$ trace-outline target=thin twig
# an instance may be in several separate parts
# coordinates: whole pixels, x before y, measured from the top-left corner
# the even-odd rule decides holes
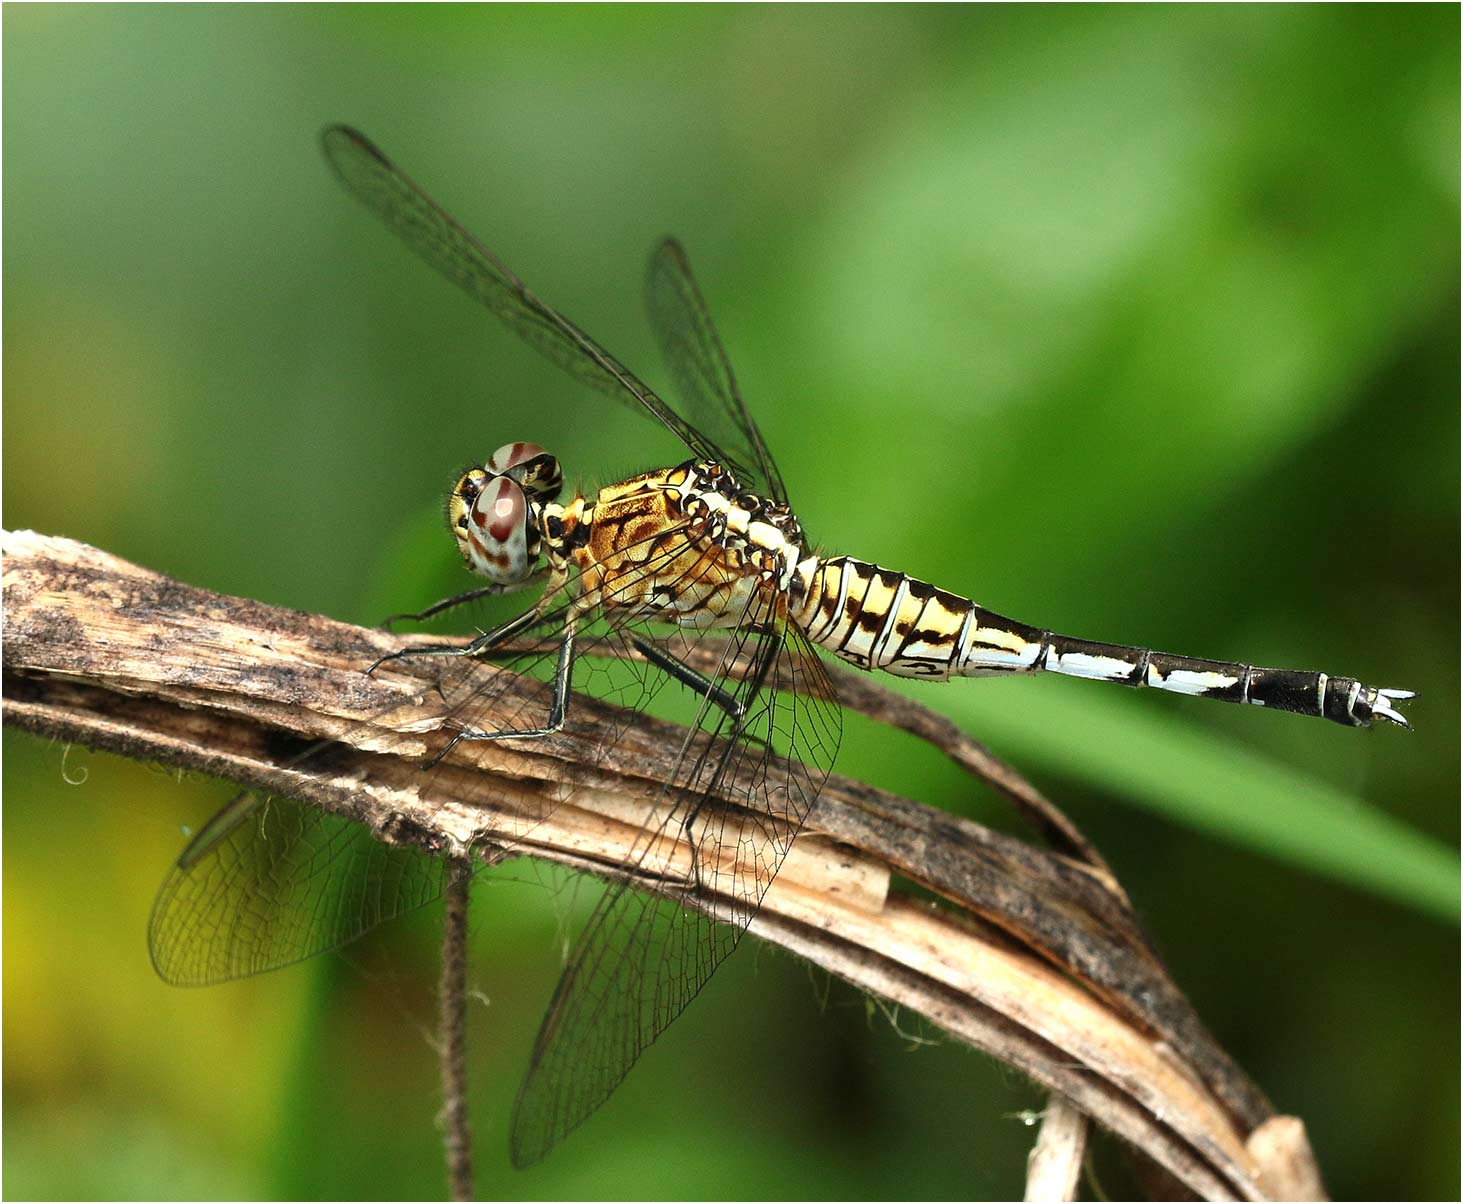
[[[461,858],[450,858],[445,869],[444,912],[439,1006],[440,1010],[439,1035],[443,1102],[443,1136],[451,1199],[462,1201],[474,1199],[470,1124],[468,1119],[466,1052],[466,974],[468,907],[472,872],[470,863]]]
[[[1076,1199],[1076,1190],[1086,1155],[1089,1123],[1081,1111],[1059,1095],[1052,1094],[1043,1113],[1037,1140],[1028,1158],[1027,1179],[1024,1200],[1032,1204],[1059,1204]]]
[[[418,768],[450,739],[430,670],[409,660],[368,678],[361,668],[411,640],[185,586],[72,541],[18,533],[3,535],[5,721],[44,735],[200,771],[320,806],[368,824],[383,839],[433,850],[513,850],[610,877],[626,875],[655,783],[668,779],[682,728],[643,716],[623,729],[610,706],[576,696],[571,725],[531,747],[494,742],[460,743],[432,775]],[[751,929],[1002,1059],[1126,1140],[1201,1198],[1264,1199],[1298,1181],[1294,1165],[1275,1168],[1249,1135],[1276,1118],[1263,1095],[1215,1042],[1164,970],[1111,874],[1056,822],[1059,850],[1037,848],[934,809],[834,775],[766,897]],[[686,896],[683,877],[635,882],[716,913],[717,901]],[[340,742],[327,767],[291,759],[304,743],[324,738]],[[842,698],[878,715],[917,704],[851,691]],[[894,876],[916,881],[946,901],[935,905],[889,889]],[[927,735],[946,721],[923,718],[900,725]],[[1305,1143],[1289,1140],[1284,1157],[1306,1161]],[[1003,791],[1036,795],[1014,774]],[[620,734],[605,755],[595,755],[611,730]],[[572,782],[572,803],[555,806]]]

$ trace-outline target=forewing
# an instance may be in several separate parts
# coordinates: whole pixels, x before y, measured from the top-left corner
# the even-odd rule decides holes
[[[646,279],[646,299],[651,325],[674,381],[678,397],[690,421],[718,444],[731,460],[725,465],[733,470],[744,489],[780,502],[788,501],[782,478],[739,392],[731,366],[680,242],[668,237],[652,255]]]
[[[611,1093],[646,1047],[682,1011],[741,939],[827,778],[841,735],[841,715],[827,673],[795,626],[778,633],[765,607],[745,620],[742,631],[763,628],[748,640],[735,641],[715,683],[737,696],[749,710],[741,732],[731,733],[723,711],[703,706],[696,732],[682,749],[680,769],[661,795],[664,821],[642,833],[632,860],[636,876],[611,885],[594,910],[568,962],[536,1041],[528,1072],[516,1103],[511,1140],[513,1159],[518,1166],[531,1165],[594,1111]],[[754,645],[753,662],[764,670],[732,687],[725,670],[744,641]],[[672,891],[714,911],[716,918],[663,893],[646,893],[630,884],[636,880],[670,881]],[[678,868],[670,843],[694,846],[694,873]],[[781,694],[762,684],[779,680],[779,674],[802,692]],[[714,799],[729,792],[739,805],[729,810]]]
[[[513,272],[358,131],[344,125],[326,128],[321,140],[327,160],[346,189],[387,224],[415,252],[503,321],[512,331],[580,381],[590,384],[620,401],[641,406],[675,433],[698,457],[722,461],[724,453],[714,440],[691,426],[628,369],[575,324],[533,294]]]

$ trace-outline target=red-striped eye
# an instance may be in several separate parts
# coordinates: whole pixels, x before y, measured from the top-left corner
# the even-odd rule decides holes
[[[474,502],[472,512],[473,521],[490,539],[502,543],[508,543],[524,524],[527,513],[527,504],[522,489],[510,479],[500,476],[489,481],[479,493]]]
[[[485,467],[491,473],[505,473],[510,469],[535,457],[545,455],[545,448],[530,443],[516,442],[502,446],[487,460]]]
[[[535,444],[519,442],[502,446],[486,461],[487,472],[505,475],[519,484],[530,499],[537,502],[551,502],[556,500],[561,492],[563,481],[561,467],[557,459]]]
[[[493,476],[484,480],[459,524],[463,529],[456,532],[459,546],[470,568],[496,582],[507,583],[522,581],[531,572],[538,545],[538,541],[528,500],[522,488],[508,476]]]

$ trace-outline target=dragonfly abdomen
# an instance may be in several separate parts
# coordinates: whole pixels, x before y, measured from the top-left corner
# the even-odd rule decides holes
[[[1390,704],[1413,696],[1410,691],[1383,689],[1319,671],[1276,669],[1176,655],[1148,649],[1077,639],[1017,622],[917,579],[848,557],[819,560],[811,556],[798,565],[794,616],[811,640],[858,667],[912,677],[937,678],[1045,671],[1136,687],[1144,687],[1326,718],[1348,726],[1368,726],[1377,717],[1407,727],[1408,723]]]
[[[1039,649],[1034,669],[1202,697],[1328,719],[1349,726],[1367,726],[1378,717],[1408,727],[1405,719],[1389,704],[1412,696],[1412,692],[1368,687],[1353,678],[1330,675],[1322,671],[1278,669],[1169,654],[1149,649],[1093,642],[1048,633]]]
[[[792,615],[811,641],[860,668],[883,670],[900,676],[943,679],[960,674],[975,615],[982,612],[973,602],[912,577],[849,557],[821,559],[810,556],[798,564],[794,580]],[[1018,671],[1029,667],[1033,656],[1020,663],[1020,651],[1044,633],[1002,620],[1008,629],[1002,636],[1011,663],[985,672]]]

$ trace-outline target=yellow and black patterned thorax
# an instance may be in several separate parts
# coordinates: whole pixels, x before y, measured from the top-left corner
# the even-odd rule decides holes
[[[545,518],[546,545],[578,570],[580,598],[585,609],[596,606],[691,627],[727,627],[739,623],[755,592],[785,595],[801,548],[796,524],[787,508],[736,492],[733,480],[716,463],[688,462],[675,468],[643,473],[600,490],[592,502],[581,498]],[[785,615],[785,600],[771,613]]]

